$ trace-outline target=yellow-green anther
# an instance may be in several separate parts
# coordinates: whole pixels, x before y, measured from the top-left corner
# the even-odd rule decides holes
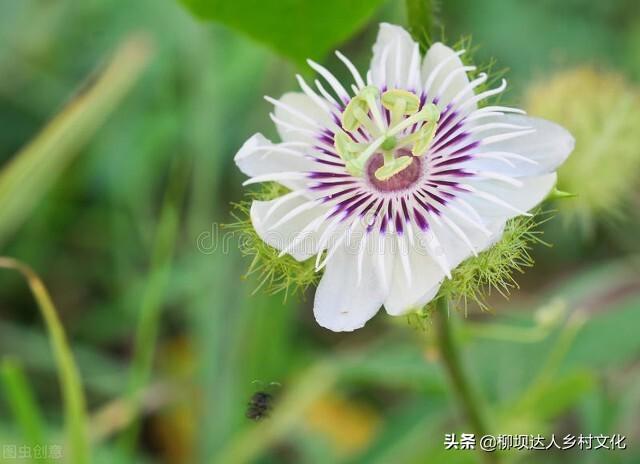
[[[368,102],[369,109],[378,128],[380,132],[384,131],[385,123],[382,116],[378,103],[378,99],[380,95],[380,92],[378,88],[374,86],[366,86],[360,91],[360,95]]]
[[[438,109],[433,104],[429,104],[424,106],[421,110],[407,118],[387,131],[387,136],[395,135],[401,132],[407,128],[419,122],[429,121],[433,120],[438,121],[440,115]]]
[[[361,120],[360,113],[366,114],[368,110],[368,102],[359,95],[352,98],[345,109],[342,114],[341,121],[343,129],[350,131],[355,131],[361,126]]]
[[[358,147],[345,132],[337,132],[334,137],[334,145],[338,154],[342,159],[346,161],[351,159],[356,156]]]
[[[397,141],[396,137],[392,136],[386,138],[383,142],[381,146],[381,149],[385,151],[393,150],[396,146],[397,145]]]
[[[431,121],[438,122],[440,118],[440,112],[437,107],[437,106],[432,103],[431,103],[424,105],[424,106],[419,113],[424,114],[424,119],[427,121]]]
[[[389,161],[385,160],[385,164],[379,168],[375,172],[375,176],[378,180],[383,181],[388,179],[407,168],[412,162],[412,158],[409,156],[402,156]]]
[[[362,88],[359,93],[358,96],[362,98],[371,104],[371,103],[375,102],[379,94],[379,90],[377,87],[369,85]]]
[[[356,143],[344,132],[336,132],[334,139],[334,145],[339,156],[345,163],[345,167],[349,173],[355,176],[362,176],[364,171],[364,164],[367,159],[362,157],[363,146]]]
[[[363,127],[371,134],[376,134],[377,130],[370,118],[368,113],[364,111],[359,107],[354,108],[354,115],[358,120]]]
[[[381,101],[382,105],[389,110],[391,114],[390,123],[390,128],[396,125],[401,121],[403,117],[411,115],[417,112],[419,108],[420,102],[419,98],[414,94],[405,90],[397,89],[393,89],[387,91],[382,94]]]
[[[371,131],[373,127],[369,117],[369,111],[376,103],[376,99],[379,93],[378,89],[372,86],[366,86],[355,96],[351,100],[343,112],[341,120],[343,128],[348,131],[353,131],[358,129],[361,125],[365,125],[367,130]]]
[[[422,126],[416,133],[417,138],[412,149],[412,154],[415,156],[422,156],[426,151],[434,138],[437,127],[437,123],[440,118],[440,113],[437,107],[433,104],[429,104],[424,106],[420,112],[424,117],[426,122]]]
[[[418,111],[420,104],[420,100],[417,95],[408,91],[399,89],[391,89],[393,90],[388,90],[383,93],[381,99],[382,105],[389,110],[392,111],[400,109],[402,115],[410,115]]]
[[[418,137],[412,148],[412,154],[415,156],[422,156],[427,150],[433,139],[434,138],[437,126],[437,122],[433,120],[424,124],[417,132]]]

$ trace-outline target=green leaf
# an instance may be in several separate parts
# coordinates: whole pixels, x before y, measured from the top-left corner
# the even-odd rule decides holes
[[[532,415],[541,420],[549,420],[559,415],[574,405],[585,395],[594,389],[596,383],[594,374],[586,370],[577,370],[568,374],[536,386],[531,390],[521,399],[520,403],[509,408],[509,412],[515,416],[521,415],[526,417]]]
[[[418,456],[422,457],[425,449],[440,445],[443,437],[439,429],[441,423],[449,417],[446,408],[447,404],[442,397],[434,396],[423,401],[419,400],[410,402],[398,408],[390,413],[382,429],[368,450],[360,456],[354,462],[360,464],[380,464],[392,462],[401,462],[405,463],[416,462]]]
[[[267,2],[259,0],[235,0],[230,2],[222,0],[181,0],[193,13],[200,17],[217,21],[246,34],[299,63],[303,63],[306,58],[319,59],[338,44],[346,40],[362,27],[382,2],[382,0],[328,0],[320,1],[298,0],[280,0],[276,2]]]
[[[640,323],[640,296],[633,295],[620,302],[608,303],[604,311],[597,314],[590,319],[578,335],[575,342],[567,356],[566,364],[570,367],[577,366],[588,366],[604,368],[614,366],[622,366],[635,360],[640,352],[640,339],[637,335],[637,328]]]

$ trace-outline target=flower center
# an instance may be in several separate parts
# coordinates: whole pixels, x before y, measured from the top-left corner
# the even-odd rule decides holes
[[[395,159],[403,158],[408,155],[410,163],[403,169],[384,180],[380,180],[376,175],[377,171],[384,166],[385,161],[383,153],[376,153],[370,157],[365,167],[365,172],[366,178],[371,185],[379,191],[384,192],[392,192],[406,190],[416,183],[420,179],[423,170],[422,157],[410,156],[410,152],[404,148],[394,154]]]
[[[419,173],[422,163],[414,163],[414,158],[419,158],[426,153],[434,136],[440,114],[436,106],[432,104],[422,104],[420,98],[414,93],[400,89],[390,89],[381,94],[376,87],[366,86],[349,102],[341,117],[341,131],[335,132],[334,145],[339,156],[344,160],[347,171],[356,177],[367,177],[385,185],[388,180],[395,179],[390,185],[395,185],[400,178],[413,179],[413,170]],[[372,176],[369,170],[372,165],[377,165]],[[412,169],[411,173],[397,177],[408,169]],[[377,161],[368,164],[374,155]],[[389,189],[387,185],[386,190],[397,190],[395,187]]]

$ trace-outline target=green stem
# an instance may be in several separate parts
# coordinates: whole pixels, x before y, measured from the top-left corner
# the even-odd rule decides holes
[[[478,442],[482,436],[489,434],[488,422],[480,399],[470,382],[468,374],[464,369],[458,345],[454,336],[452,323],[449,313],[449,303],[447,298],[441,297],[437,303],[436,323],[438,332],[437,341],[441,357],[455,395]],[[501,461],[496,453],[484,452],[480,451],[486,464],[497,464]]]

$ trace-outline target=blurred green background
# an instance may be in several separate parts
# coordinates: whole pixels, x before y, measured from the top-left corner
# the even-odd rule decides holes
[[[438,361],[431,331],[381,314],[355,334],[333,334],[317,326],[311,314],[312,290],[305,295],[252,293],[258,282],[243,276],[250,262],[239,255],[237,241],[220,225],[232,221],[229,202],[240,201],[242,176],[232,163],[235,152],[247,137],[258,131],[275,138],[263,94],[277,96],[296,87],[294,73],[312,74],[301,62],[308,53],[342,76],[347,74],[328,50],[338,47],[365,70],[379,21],[406,24],[403,1],[250,2],[145,0],[4,0],[0,1],[0,252],[30,265],[45,283],[57,308],[81,374],[89,414],[74,416],[88,427],[92,461],[102,463],[479,463],[473,451],[444,451],[444,434],[468,431]],[[556,217],[543,226],[551,248],[535,247],[536,267],[517,279],[522,286],[508,299],[491,295],[492,315],[470,307],[468,319],[459,318],[456,333],[463,345],[465,361],[482,391],[496,434],[625,434],[625,451],[507,452],[507,463],[640,463],[640,280],[637,262],[640,228],[640,148],[638,82],[640,75],[640,4],[635,0],[596,1],[592,0],[447,0],[441,7],[439,21],[450,44],[471,34],[476,62],[496,61],[496,69],[507,68],[510,89],[503,101],[559,121],[577,135],[576,153],[560,174],[560,184],[579,196],[555,205]],[[49,446],[48,461],[56,462],[52,446],[60,445],[67,459],[74,445],[62,428],[74,414],[65,409],[48,332],[23,276],[0,268],[0,462],[48,462],[35,457],[35,446]],[[260,388],[271,388],[277,399],[271,417],[256,424],[244,417],[248,399]],[[31,459],[2,454],[25,446],[33,451]]]

